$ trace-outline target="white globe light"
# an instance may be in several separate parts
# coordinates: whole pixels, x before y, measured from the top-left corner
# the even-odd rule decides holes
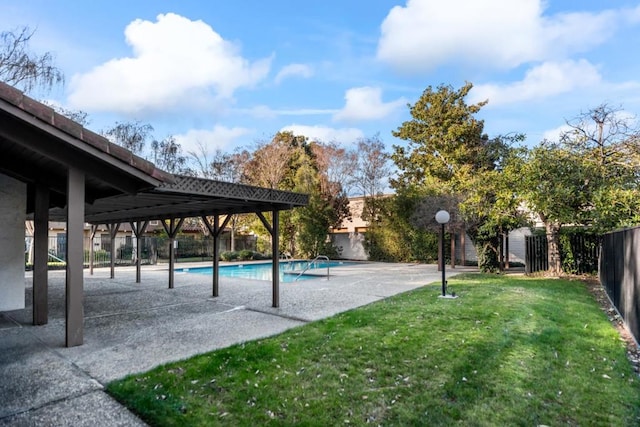
[[[440,224],[445,224],[449,222],[450,218],[450,214],[445,210],[441,210],[436,213],[435,217],[436,221]]]

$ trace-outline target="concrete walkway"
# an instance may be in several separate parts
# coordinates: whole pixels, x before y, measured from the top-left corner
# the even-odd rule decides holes
[[[277,334],[286,330],[434,282],[440,283],[441,273],[432,265],[366,263],[361,265],[331,268],[331,280],[323,278],[280,284],[280,308],[271,307],[271,282],[230,278],[220,278],[220,297],[211,298],[211,276],[176,272],[175,289],[167,289],[168,273],[165,266],[143,267],[142,283],[135,284],[135,270],[129,267],[117,268],[115,279],[109,279],[109,269],[97,269],[92,277],[85,269],[84,330],[84,346],[65,348],[64,271],[51,271],[49,277],[49,325],[31,326],[31,275],[27,275],[27,309],[0,313],[0,426],[128,426],[145,424],[105,393],[104,388],[107,383],[130,374],[144,372],[158,365],[239,343]],[[454,270],[447,268],[447,276],[474,269],[458,267]],[[439,295],[440,287],[435,285],[434,298]]]

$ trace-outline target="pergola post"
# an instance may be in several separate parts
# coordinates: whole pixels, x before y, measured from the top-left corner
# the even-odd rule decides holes
[[[37,183],[35,191],[34,234],[33,293],[32,298],[33,311],[32,315],[33,325],[43,325],[48,323],[48,235],[49,203],[50,197],[49,188]]]
[[[279,246],[279,211],[275,209],[272,213],[272,225],[269,224],[267,220],[261,212],[255,212],[260,219],[267,230],[268,230],[272,237],[272,256],[273,260],[272,267],[272,306],[275,308],[279,307],[279,261],[280,257]]]
[[[279,307],[279,263],[280,259],[279,244],[279,211],[275,210],[273,212],[272,239],[272,247],[273,261],[272,276],[273,280],[272,293],[272,307]]]
[[[135,235],[136,239],[136,283],[141,283],[141,246],[142,236],[145,232],[148,225],[149,221],[137,221],[135,222],[130,222],[131,227]]]
[[[90,244],[89,253],[89,274],[93,276],[94,264],[95,252],[94,247],[94,243],[95,235],[97,234],[98,226],[97,224],[92,224],[90,228],[90,233],[89,246]]]
[[[505,256],[505,269],[508,270],[509,270],[510,267],[509,262],[509,237],[508,233],[506,234],[505,235],[505,250],[504,248]]]
[[[66,282],[66,347],[83,345],[83,248],[85,188],[85,178],[84,173],[71,167],[68,171],[67,194],[67,219]]]
[[[175,238],[181,227],[184,221],[184,218],[180,218],[176,223],[176,218],[169,218],[169,224],[167,224],[166,220],[162,220],[162,224],[169,238],[169,289],[174,289],[174,275],[175,253],[174,242],[175,244]]]
[[[438,266],[437,271],[442,271],[445,266],[444,255],[444,232],[442,232],[438,234]]]
[[[112,280],[115,276],[115,259],[116,255],[115,246],[115,238],[119,229],[120,223],[116,223],[112,224],[106,224],[109,231],[110,239],[110,277]]]
[[[451,231],[450,235],[451,255],[451,261],[450,259],[452,269],[455,268],[455,259],[456,261],[455,253],[456,249],[455,238],[455,231]]]
[[[221,226],[219,226],[219,214],[214,214],[214,223],[210,224],[206,216],[202,216],[203,223],[204,223],[213,239],[213,270],[212,274],[213,278],[212,289],[212,296],[215,297],[219,296],[219,236],[227,225],[232,215],[227,215]]]
[[[498,234],[498,240],[499,244],[498,249],[498,264],[499,270],[500,272],[504,271],[504,243],[503,236],[505,236],[502,233]]]
[[[466,231],[464,227],[461,230],[460,234],[461,248],[461,264],[462,266],[466,266]]]

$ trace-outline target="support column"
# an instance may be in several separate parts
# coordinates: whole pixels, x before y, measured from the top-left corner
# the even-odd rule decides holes
[[[272,291],[272,307],[279,307],[279,263],[280,259],[279,244],[279,211],[275,210],[273,211],[272,240],[273,266],[272,271],[273,282]]]
[[[90,228],[90,234],[89,263],[89,274],[93,276],[94,264],[95,253],[94,248],[94,240],[98,229],[98,225],[96,224],[97,225],[92,224]]]
[[[109,231],[110,237],[110,277],[112,280],[115,276],[115,259],[116,255],[115,246],[115,238],[119,229],[120,223],[113,224],[106,224]]]
[[[463,227],[460,233],[461,247],[461,264],[462,266],[466,266],[466,231],[464,227]]]
[[[498,250],[498,263],[499,271],[502,272],[504,271],[504,245],[503,234],[499,232],[498,237],[498,243],[499,241]]]
[[[444,265],[445,265],[444,258],[444,233],[443,229],[442,229],[438,237],[438,267],[437,271],[443,271]]]
[[[213,239],[213,270],[212,274],[213,278],[212,289],[212,296],[215,297],[219,296],[219,236],[227,225],[232,216],[233,215],[227,215],[221,226],[219,226],[219,214],[214,214],[214,223],[210,224],[206,216],[202,216],[203,221]]]
[[[68,173],[67,194],[67,249],[66,260],[67,264],[66,271],[66,347],[83,345],[83,235],[85,192],[85,176],[81,171],[74,169],[69,169]]]
[[[24,309],[26,305],[25,260],[25,225],[27,206],[27,184],[6,175],[0,173],[0,222],[2,229],[0,233],[0,312]]]
[[[142,236],[145,232],[149,222],[147,221],[138,221],[136,222],[130,222],[131,227],[135,235],[136,239],[136,283],[141,283],[141,242]]]
[[[174,289],[174,275],[175,253],[174,242],[175,244],[175,238],[181,227],[184,221],[184,218],[180,218],[176,223],[176,218],[172,218],[168,220],[169,224],[163,219],[162,224],[169,238],[169,289]]]
[[[48,188],[38,183],[35,190],[34,235],[33,289],[32,302],[33,308],[32,319],[34,325],[43,325],[48,323],[48,235],[49,207],[50,193]]]
[[[451,255],[451,259],[450,260],[451,264],[451,268],[453,269],[455,268],[455,264],[456,256],[455,258],[456,252],[455,254],[456,249],[455,240],[455,231],[452,230],[450,234]]]
[[[264,225],[272,236],[272,256],[273,260],[272,267],[272,306],[276,308],[279,307],[279,262],[280,258],[279,245],[279,211],[275,210],[272,213],[272,225],[270,225],[262,213],[258,212],[256,213]]]
[[[508,270],[509,270],[510,266],[509,265],[509,257],[510,259],[509,252],[509,235],[507,234],[505,234],[505,269]]]

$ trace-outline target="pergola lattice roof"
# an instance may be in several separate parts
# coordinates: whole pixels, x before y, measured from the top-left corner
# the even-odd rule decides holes
[[[308,195],[283,191],[185,176],[176,175],[174,181],[170,183],[166,182],[155,188],[132,195],[126,194],[100,199],[85,207],[85,218],[87,222],[96,224],[146,220],[159,220],[169,218],[181,218],[220,214],[250,213],[289,209],[308,204]],[[67,212],[63,209],[53,209],[50,214],[52,219],[64,220]]]
[[[0,172],[28,183],[27,211],[32,214],[34,208],[33,197],[35,185],[45,185],[51,191],[50,208],[50,219],[64,221],[66,217],[66,199],[67,171],[71,166],[85,173],[85,221],[93,224],[188,217],[219,214],[250,213],[289,209],[308,204],[308,196],[303,194],[184,176],[177,176],[158,169],[155,165],[110,142],[105,138],[58,114],[50,107],[33,100],[15,88],[0,82]]]

